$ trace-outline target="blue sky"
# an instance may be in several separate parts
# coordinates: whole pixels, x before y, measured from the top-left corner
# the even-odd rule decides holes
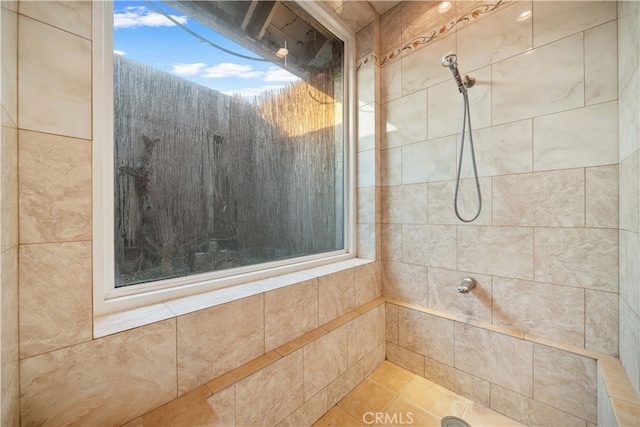
[[[268,62],[247,60],[221,51],[206,44],[185,31],[142,1],[114,1],[114,52],[134,60],[228,94],[238,93],[244,96],[254,96],[265,90],[280,88],[298,78],[278,65]],[[202,25],[159,2],[154,1],[155,5],[161,8],[176,20],[204,38],[229,50],[251,57],[258,57],[254,53],[245,49]]]

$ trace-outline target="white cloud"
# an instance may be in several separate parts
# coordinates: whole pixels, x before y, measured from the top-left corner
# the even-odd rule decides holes
[[[124,51],[120,50],[114,50],[113,53],[117,55],[123,56],[127,54]]]
[[[114,14],[114,28],[135,28],[143,26],[154,27],[169,27],[177,25],[161,14],[150,10],[144,7],[127,7],[124,11],[116,12]],[[174,19],[181,24],[185,24],[187,21],[187,16],[181,16],[169,15]]]
[[[249,88],[245,88],[237,90],[233,90],[223,91],[224,94],[231,96],[235,94],[239,95],[243,97],[250,97],[257,96],[261,94],[266,91],[273,90],[278,90],[283,88],[285,86],[277,85],[266,85],[261,87]]]
[[[212,67],[206,68],[203,77],[208,78],[221,78],[228,77],[251,78],[255,78],[262,77],[265,73],[261,71],[254,70],[252,66],[248,65],[235,64],[231,63],[222,63]]]
[[[197,75],[203,67],[207,65],[204,63],[195,63],[189,64],[181,63],[177,63],[172,65],[171,73],[182,76],[190,76]]]
[[[278,67],[270,67],[267,72],[264,78],[264,82],[293,82],[298,80],[299,78],[293,74],[286,70]]]

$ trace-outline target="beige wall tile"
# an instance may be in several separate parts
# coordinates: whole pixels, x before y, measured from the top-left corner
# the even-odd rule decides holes
[[[347,325],[344,325],[308,344],[303,348],[304,356],[304,400],[307,401],[323,389],[330,383],[347,370],[348,364],[348,343],[349,329]]]
[[[619,165],[619,227],[624,230],[631,231],[638,233],[640,230],[640,219],[637,212],[640,211],[640,183],[638,177],[640,169],[640,149],[622,161]]]
[[[304,403],[303,394],[303,350],[298,350],[239,382],[235,385],[236,391],[236,425],[274,425],[281,421]]]
[[[384,34],[386,36],[380,38],[380,49],[382,54],[386,54],[390,50],[398,47],[402,42],[402,5],[397,5],[380,16],[380,34]]]
[[[318,327],[318,279],[313,279],[299,284],[270,291],[264,294],[264,319],[265,351],[269,351],[313,329]]]
[[[493,277],[493,324],[548,338],[579,347],[583,347],[585,342],[585,295],[583,289],[518,280]]]
[[[499,386],[495,384],[491,384],[491,408],[516,420],[526,425],[560,425],[570,427],[586,427],[586,421],[582,419],[569,414],[549,406],[536,400],[532,399]]]
[[[455,8],[452,8],[445,13],[438,10],[438,2],[406,2],[402,4],[402,27],[403,31],[402,38],[403,42],[407,43],[413,38],[426,32],[434,27],[438,27],[443,23],[455,19]]]
[[[583,169],[566,170],[527,174],[507,175],[493,178],[493,217],[495,225],[530,226],[547,226],[580,227],[585,225],[585,174]]]
[[[3,117],[2,126],[7,126],[16,127],[18,122],[17,107],[17,70],[18,54],[17,50],[18,30],[18,16],[16,12],[4,8],[7,2],[3,2],[1,11],[2,37],[1,43],[2,57],[1,71],[2,71],[1,83],[2,95],[1,104],[3,108]],[[5,112],[7,116],[5,121],[4,117]]]
[[[402,167],[402,183],[406,184],[421,183],[446,180],[455,178],[456,170],[456,140],[453,135],[436,139],[406,145],[402,147],[402,157],[401,161]]]
[[[354,365],[369,353],[385,342],[385,312],[384,305],[379,305],[354,319],[347,325],[348,329],[348,357],[349,367]]]
[[[536,344],[533,351],[534,374],[534,399],[592,422],[596,422],[596,361],[592,359],[542,345]]]
[[[606,229],[559,229],[535,228],[535,280],[543,282],[607,291],[614,291],[618,290],[617,277],[618,234],[616,230]]]
[[[586,31],[585,32],[585,104],[590,105],[602,102],[616,100],[618,96],[617,78],[618,70],[617,64],[618,60],[617,43],[617,21],[614,20]]]
[[[618,228],[618,166],[615,165],[590,168],[586,168],[585,182],[586,186],[586,227],[609,228]]]
[[[366,378],[373,373],[386,359],[386,346],[384,341],[372,350],[356,363],[358,364],[362,364],[365,376]]]
[[[618,20],[618,83],[619,90],[623,90],[627,85],[632,75],[637,69],[638,64],[640,61],[640,25],[638,21],[639,12],[636,10],[620,16]]]
[[[455,322],[455,367],[461,370],[524,395],[533,397],[533,367],[532,362],[533,344],[529,342],[509,336],[468,325]]]
[[[453,366],[454,360],[454,323],[453,321],[402,307],[399,307],[399,345],[410,350],[426,356],[451,366]]]
[[[428,306],[428,299],[426,282],[428,282],[428,268],[424,266],[400,263],[396,262],[384,262],[382,276],[382,294],[385,296],[424,306]]]
[[[454,79],[449,79],[441,83],[428,88],[427,102],[428,118],[428,138],[432,139],[454,134],[458,134],[462,132],[464,104],[463,98],[460,94]],[[479,68],[469,74],[476,79],[475,85],[468,91],[469,107],[473,115],[472,129],[480,129],[491,125],[491,67]],[[462,76],[471,69],[463,63],[459,56],[458,65]]]
[[[379,209],[379,203],[376,203],[376,189],[379,187],[362,187],[357,189],[357,208],[356,217],[358,223],[367,223],[371,224],[376,222],[376,209]]]
[[[263,294],[257,295],[177,317],[177,342],[178,392],[182,394],[259,356],[264,353],[264,305]]]
[[[19,248],[16,246],[5,251],[0,254],[0,264],[1,268],[0,275],[0,332],[0,361],[2,369],[2,375],[6,374],[5,370],[10,369],[9,363],[19,361],[19,306],[18,302],[19,294]]]
[[[437,267],[455,269],[457,260],[456,253],[456,227],[447,225],[412,225],[408,224],[403,226],[403,261],[409,263],[422,265],[432,267]]]
[[[396,99],[402,96],[402,61],[399,60],[388,64],[381,68],[381,95],[380,102],[383,103]],[[388,41],[388,33],[382,33],[386,36],[381,38],[381,44],[384,44],[387,39]],[[382,49],[381,53],[384,54],[388,53],[388,50]],[[384,18],[382,18],[381,23],[384,22]]]
[[[398,147],[381,151],[381,185],[388,186],[398,185],[402,184],[402,167],[401,163],[402,155],[402,147]]]
[[[427,184],[415,184],[411,185],[402,185],[382,188],[382,205],[381,209],[382,223],[423,224],[427,224],[427,212],[428,188]]]
[[[91,141],[81,140],[22,130],[19,134],[19,143],[20,239],[21,243],[32,243],[86,240],[91,240]]]
[[[356,240],[358,243],[356,255],[358,257],[370,260],[376,260],[376,254],[380,253],[379,243],[379,237],[377,240],[376,236],[379,236],[379,224],[357,224],[356,236]]]
[[[142,425],[153,426],[192,425],[213,425],[218,420],[218,416],[214,411],[210,404],[208,404],[207,399],[211,394],[210,390],[205,386],[201,386],[157,408],[141,417]]]
[[[429,268],[428,275],[428,297],[429,307],[461,315],[465,317],[490,323],[491,321],[492,298],[491,277],[489,276],[473,274],[468,272],[433,268]],[[460,294],[457,289],[464,277],[473,277],[477,282],[476,288],[471,292],[467,294]]]
[[[400,394],[400,396],[414,403],[440,418],[450,415],[461,417],[467,403],[467,399],[439,385],[418,376],[414,376]]]
[[[492,116],[493,124],[499,124],[584,106],[583,35],[581,33],[502,61],[492,65],[492,81],[501,82],[492,88]],[[563,73],[547,73],[541,71],[548,63],[562,69]],[[528,84],[521,84],[524,80]]]
[[[384,261],[393,261],[402,262],[402,249],[403,243],[402,224],[383,224],[382,226],[381,241],[381,259]]]
[[[624,299],[636,313],[640,313],[640,286],[636,285],[640,282],[640,264],[637,259],[640,253],[640,234],[621,230],[619,233],[619,296]]]
[[[511,7],[504,8],[484,19],[460,29],[457,33],[457,53],[464,62],[460,65],[466,70],[473,70],[499,61],[526,51],[532,48],[532,19],[518,19],[523,12],[531,11],[532,1],[521,1]]]
[[[93,336],[92,295],[92,269],[91,262],[92,246],[90,242],[71,242],[31,245],[22,245],[20,249],[20,353],[23,358],[66,347],[91,340]]]
[[[407,95],[424,89],[445,81],[451,79],[451,75],[450,71],[442,66],[441,61],[443,53],[455,51],[455,37],[448,36],[441,39],[437,39],[429,43],[428,45],[401,58],[402,68],[401,82],[402,86],[402,94]],[[425,101],[425,111],[426,109],[426,91],[424,91]],[[425,137],[418,140],[426,140],[426,131]],[[425,117],[425,126],[426,124],[426,115]]]
[[[615,426],[617,423],[610,398],[609,398],[602,374],[601,370],[597,369],[597,418],[597,425],[606,426]],[[598,362],[598,368],[601,366]]]
[[[458,270],[469,271],[515,278],[528,279],[533,279],[533,229],[521,227],[484,227],[470,226],[458,228]]]
[[[619,138],[618,157],[621,162],[637,151],[640,146],[640,138],[638,138],[638,132],[640,128],[640,99],[637,95],[640,90],[640,69],[636,68],[629,81],[626,87],[621,89],[618,102],[619,110],[618,114],[619,118],[618,126]]]
[[[360,107],[373,103],[375,100],[375,84],[374,79],[375,63],[371,61],[371,63],[361,66],[357,71],[356,77],[357,103]],[[371,49],[363,53],[363,55],[371,51]],[[369,122],[374,123],[374,119]],[[359,122],[361,116],[359,116]],[[358,58],[362,56],[361,54]]]
[[[534,118],[534,167],[535,171],[616,164],[618,160],[618,115],[617,102],[613,101],[586,107],[560,112],[546,116]]]
[[[421,90],[416,92],[389,102],[383,105],[382,110],[383,129],[381,129],[383,138],[382,143],[382,149],[394,148],[416,142],[427,140],[427,90]]]
[[[399,306],[389,303],[385,303],[385,340],[392,343],[397,345],[398,343],[399,326],[398,321],[398,312]]]
[[[300,407],[278,424],[277,427],[284,427],[288,426],[293,427],[306,426],[310,426],[325,414],[328,408],[327,401],[327,389],[325,388],[307,401]]]
[[[319,325],[322,325],[330,321],[351,310],[355,307],[355,269],[351,269],[324,276],[319,277]]]
[[[365,379],[364,370],[364,364],[360,362],[350,367],[327,386],[327,406],[331,407],[335,405],[359,384]]]
[[[375,139],[377,127],[376,126],[376,115],[379,114],[379,105],[372,102],[366,105],[361,105],[358,109],[357,121],[358,125],[358,138],[356,150],[359,152],[370,150],[375,148]]]
[[[0,204],[2,208],[2,216],[0,220],[0,250],[4,251],[18,244],[19,239],[18,232],[18,220],[19,222],[18,209],[18,132],[16,128],[3,126],[1,130],[2,143],[0,148],[1,176],[0,176],[2,188],[0,195]]]
[[[404,368],[421,376],[424,376],[424,371],[425,359],[422,355],[387,341],[386,346],[386,353],[387,359],[395,364]]]
[[[18,361],[2,363],[1,403],[0,424],[8,426],[15,426],[20,425],[20,383],[18,367]]]
[[[207,399],[207,403],[211,406],[218,418],[217,422],[213,425],[216,427],[235,426],[235,409],[236,405],[235,396],[235,386],[231,386],[219,392],[215,393]]]
[[[438,362],[425,356],[425,378],[475,401],[482,403],[483,405],[490,406],[490,383],[487,381],[445,364]]]
[[[487,408],[488,405],[480,405],[471,401],[465,410],[463,418],[468,422],[477,425],[490,425],[496,427],[500,426],[509,427],[524,427],[524,425],[518,423],[513,420]]]
[[[570,1],[557,1],[553,2],[533,2],[533,22],[534,46],[537,47],[585,30],[616,18],[617,7],[614,3],[606,1],[599,1],[579,3]]]
[[[618,320],[619,316],[618,303],[618,296],[614,293],[589,290],[585,290],[585,349],[607,354],[615,357],[618,356]]]
[[[379,161],[376,155],[376,150],[372,149],[359,152],[356,160],[357,164],[356,181],[356,188],[365,187],[372,187],[378,184],[379,177],[376,173],[378,164],[376,163]]]
[[[355,306],[358,307],[380,296],[381,296],[381,262],[376,262],[354,268],[355,270]]]
[[[91,39],[91,19],[92,5],[90,1],[25,1],[19,4],[19,8],[20,14],[28,16],[37,20],[87,39]]]
[[[120,425],[147,412],[176,397],[176,322],[172,319],[22,360],[20,365],[21,379],[21,420],[24,425]]]
[[[620,359],[637,393],[640,394],[640,344],[638,338],[640,335],[640,318],[629,306],[625,300],[621,298],[619,301],[620,318],[619,328],[620,332],[619,341],[619,345]]]
[[[19,19],[18,82],[18,104],[21,128],[79,138],[91,139],[91,41],[21,15]]]
[[[361,58],[367,54],[374,51],[376,34],[377,27],[374,22],[365,27],[356,34],[356,57]]]
[[[455,181],[446,181],[448,182],[429,183],[428,200],[428,215],[430,224],[448,224],[465,225],[456,217],[454,207]],[[459,184],[458,201],[458,211],[463,218],[468,219],[473,218],[476,214],[479,206],[475,180],[471,179],[462,179]],[[492,221],[492,191],[491,178],[479,178],[482,205],[480,214],[477,219],[472,223],[475,225],[491,225]]]

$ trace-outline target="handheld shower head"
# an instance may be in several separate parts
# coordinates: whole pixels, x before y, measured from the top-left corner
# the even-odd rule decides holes
[[[442,66],[450,68],[452,70],[456,68],[457,68],[457,56],[454,52],[449,52],[442,56]]]

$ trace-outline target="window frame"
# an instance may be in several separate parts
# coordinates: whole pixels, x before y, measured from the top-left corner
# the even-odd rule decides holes
[[[92,189],[93,193],[93,314],[98,316],[148,305],[249,282],[355,258],[355,188],[356,184],[355,163],[356,143],[355,34],[335,17],[323,4],[299,0],[296,4],[312,16],[344,42],[344,66],[343,74],[344,96],[342,112],[344,144],[343,142],[344,249],[330,252],[242,267],[174,278],[115,288],[114,217],[114,178],[113,45],[113,1],[94,2],[92,14],[93,115]]]

